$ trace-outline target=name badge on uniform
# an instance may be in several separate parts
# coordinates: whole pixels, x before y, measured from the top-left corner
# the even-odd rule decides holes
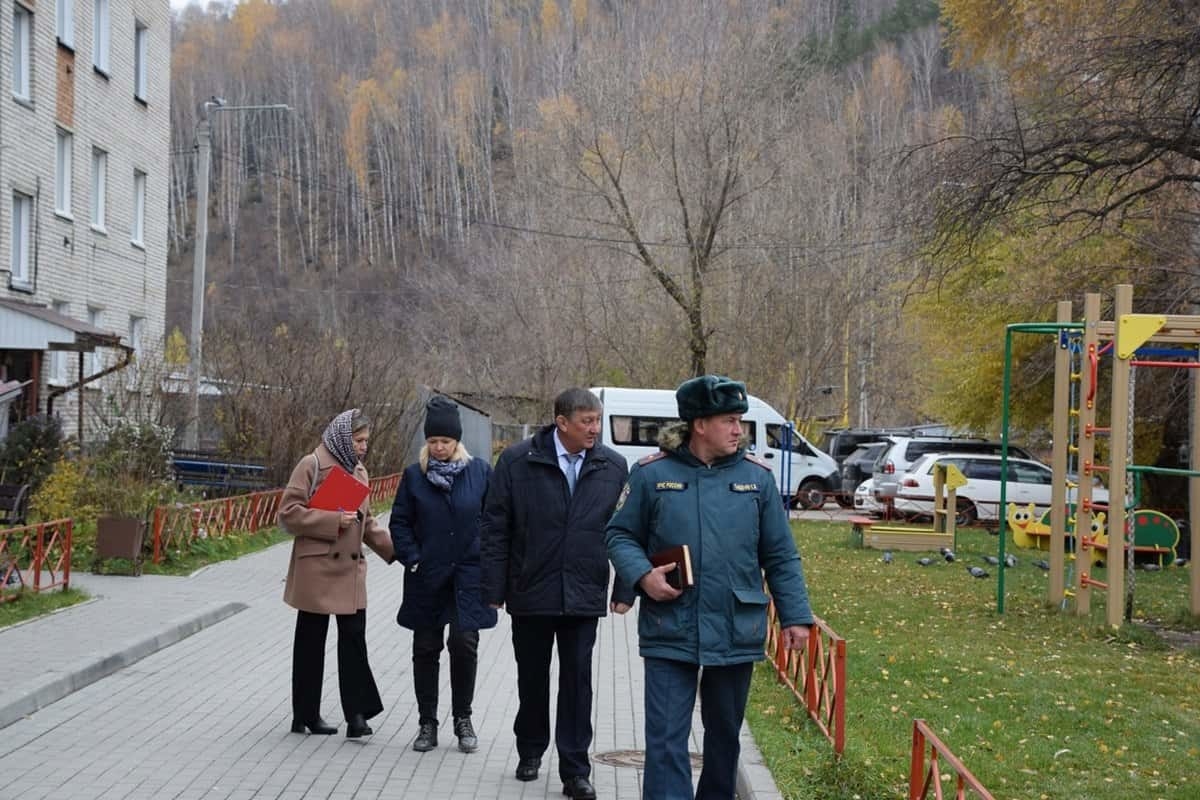
[[[730,490],[734,492],[745,493],[757,493],[759,490],[759,485],[756,483],[739,483],[735,482],[730,484]]]
[[[660,481],[655,484],[656,491],[685,491],[688,485],[686,482],[670,481]]]

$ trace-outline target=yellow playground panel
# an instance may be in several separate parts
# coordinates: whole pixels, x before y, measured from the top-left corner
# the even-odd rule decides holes
[[[956,490],[967,483],[965,477],[959,469],[952,464],[937,463],[934,468],[934,506],[932,527],[880,521],[860,516],[850,517],[852,545],[883,550],[916,551],[937,551],[943,548],[955,546],[956,528]]]

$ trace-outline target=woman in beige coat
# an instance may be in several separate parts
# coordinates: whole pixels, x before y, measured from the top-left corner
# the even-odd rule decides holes
[[[296,465],[284,491],[279,514],[280,523],[294,538],[283,600],[298,610],[293,653],[293,732],[330,735],[338,730],[320,717],[320,702],[329,614],[336,615],[338,627],[337,659],[340,696],[349,739],[374,733],[366,722],[384,709],[369,665],[365,633],[367,555],[361,550],[364,543],[389,563],[394,557],[389,531],[374,521],[366,498],[356,510],[335,511],[309,508],[308,501],[336,464],[366,485],[369,476],[361,461],[367,451],[371,423],[357,408],[337,414],[323,433],[321,444]]]

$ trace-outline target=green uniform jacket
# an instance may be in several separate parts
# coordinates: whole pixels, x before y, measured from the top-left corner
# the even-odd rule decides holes
[[[633,470],[605,534],[609,557],[620,577],[633,585],[652,568],[647,556],[679,544],[688,544],[696,583],[673,602],[659,603],[642,593],[639,615],[640,654],[644,657],[664,658],[703,665],[727,665],[764,659],[768,598],[762,587],[764,572],[783,626],[810,625],[814,622],[800,559],[771,470],[741,451],[706,467],[683,446],[642,460]]]

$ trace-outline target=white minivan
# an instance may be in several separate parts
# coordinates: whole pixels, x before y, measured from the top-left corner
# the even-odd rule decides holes
[[[641,458],[658,450],[658,432],[665,426],[679,421],[675,390],[601,387],[591,389],[603,402],[601,442],[624,455],[631,467]],[[833,458],[815,447],[797,432],[792,431],[790,445],[789,495],[792,507],[822,508],[829,493],[837,492],[839,479],[838,465]],[[771,466],[777,487],[780,486],[784,454],[782,450],[786,420],[779,412],[756,397],[748,395],[749,410],[743,415],[743,427],[749,439],[749,450]]]

